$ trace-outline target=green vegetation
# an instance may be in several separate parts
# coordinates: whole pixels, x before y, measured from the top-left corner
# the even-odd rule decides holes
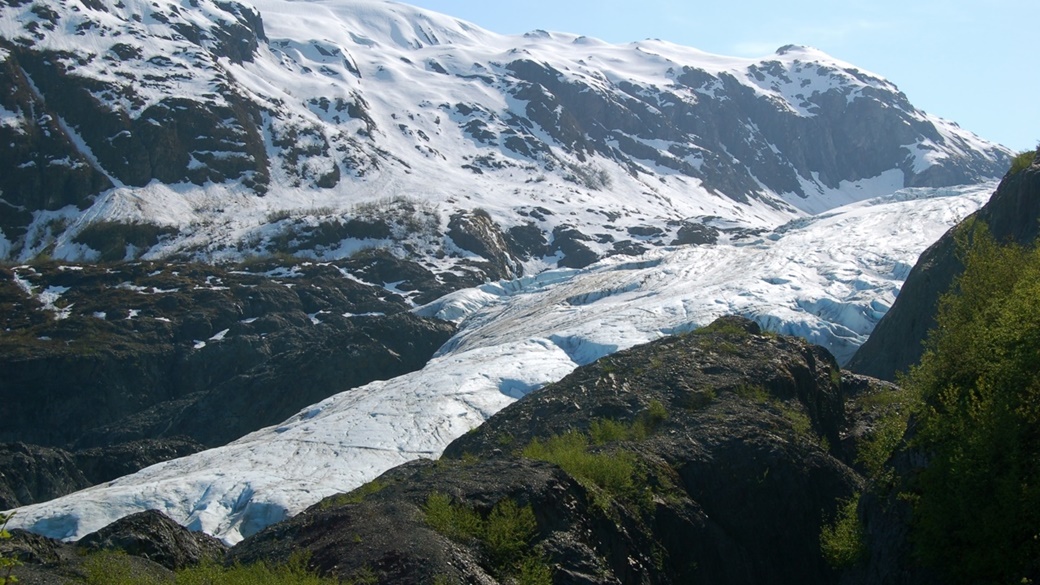
[[[523,449],[522,456],[529,459],[545,461],[555,464],[587,487],[596,486],[610,496],[622,496],[632,493],[635,488],[634,478],[637,472],[637,463],[635,454],[629,451],[617,450],[610,452],[593,452],[589,450],[590,440],[585,434],[573,430],[560,435],[556,435],[544,441],[536,439]]]
[[[363,485],[348,493],[331,496],[320,501],[318,505],[320,509],[328,509],[346,505],[360,503],[370,495],[377,493],[383,490],[387,484],[377,479]]]
[[[772,397],[766,389],[760,385],[742,384],[733,390],[740,398],[760,404],[765,404],[771,401]]]
[[[626,423],[610,419],[595,419],[590,423],[589,436],[593,444],[598,446],[610,443],[624,441],[641,441],[650,436],[668,417],[668,411],[659,400],[652,400],[645,411],[631,423]]]
[[[914,485],[915,516],[914,533],[917,550],[924,561],[948,573],[951,583],[1017,583],[1040,572],[1040,368],[1040,312],[1037,308],[1040,297],[1040,250],[998,245],[979,221],[972,229],[962,229],[957,236],[966,270],[939,305],[936,329],[928,337],[925,356],[904,381],[904,385],[922,398],[914,446],[929,455],[931,460]]]
[[[462,542],[479,538],[483,530],[484,520],[476,511],[470,508],[453,504],[449,495],[433,491],[428,497],[424,509],[426,523],[437,532],[453,540]]]
[[[882,391],[860,397],[856,401],[857,409],[877,411],[878,417],[872,430],[859,445],[856,459],[866,470],[871,479],[880,480],[891,476],[891,470],[886,467],[886,463],[896,449],[901,445],[910,414],[917,408],[917,395],[911,392],[901,390]]]
[[[458,542],[478,542],[492,567],[492,571],[502,579],[511,579],[520,585],[549,585],[552,581],[552,572],[539,549],[530,545],[537,534],[537,523],[531,506],[520,507],[512,500],[507,498],[499,501],[485,519],[474,509],[464,505],[452,503],[446,494],[434,492],[428,496],[424,510],[426,522],[436,531]]]
[[[801,410],[779,401],[776,401],[775,407],[779,410],[781,415],[790,423],[792,428],[798,435],[812,440],[816,440],[819,438],[814,434],[810,417]]]
[[[709,324],[690,332],[694,335],[699,335],[718,334],[732,336],[740,338],[744,338],[750,335],[746,330],[734,322],[727,320],[717,320]]]
[[[135,564],[134,559],[124,552],[104,551],[89,555],[84,564],[87,585],[155,585],[175,583],[175,581],[154,571],[141,568],[141,563]]]
[[[172,578],[146,568],[132,557],[122,552],[103,551],[92,555],[84,561],[87,585],[331,585],[340,583],[338,579],[320,577],[307,570],[305,556],[295,555],[285,564],[274,566],[261,562],[254,564],[225,566],[214,563],[205,563],[177,571]]]
[[[18,581],[16,577],[12,576],[12,572],[15,566],[17,566],[21,563],[16,559],[0,556],[0,585],[6,585],[10,583],[15,583]],[[4,514],[0,513],[0,541],[10,539],[12,535],[5,529],[10,518],[14,514]]]
[[[717,398],[717,394],[714,388],[709,387],[688,392],[683,394],[680,401],[681,407],[685,409],[694,411],[701,410],[709,406]]]
[[[836,517],[832,523],[823,527],[821,531],[820,544],[824,557],[830,565],[836,568],[852,567],[862,561],[866,553],[865,538],[864,531],[857,514],[857,508],[861,494],[855,494],[853,497],[843,502],[840,506]]]
[[[1026,169],[1031,166],[1037,154],[1037,150],[1029,150],[1020,153],[1013,158],[1009,173],[1012,174],[1016,174]]]

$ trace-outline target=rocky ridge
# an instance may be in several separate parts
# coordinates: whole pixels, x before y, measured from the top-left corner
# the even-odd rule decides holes
[[[504,500],[533,511],[534,525],[522,538],[558,583],[676,583],[704,579],[720,583],[794,582],[832,583],[837,576],[820,555],[819,530],[833,515],[839,501],[858,489],[862,480],[851,463],[863,416],[846,408],[859,394],[892,391],[865,379],[843,378],[835,361],[823,350],[798,339],[765,334],[746,319],[724,318],[703,329],[623,351],[589,365],[501,411],[480,428],[453,443],[440,461],[415,461],[394,469],[354,493],[329,497],[302,514],[268,528],[229,550],[229,562],[284,562],[293,552],[308,551],[313,570],[346,579],[370,576],[384,583],[507,582],[511,570],[481,537],[454,537],[435,530],[428,519],[432,494],[444,494],[455,507],[466,507],[485,518]],[[630,462],[629,488],[611,487],[577,471],[530,456],[523,447],[569,433],[585,433],[587,454],[610,461],[609,466]],[[615,434],[606,438],[595,426],[613,423]],[[90,535],[76,546],[103,539]]]
[[[764,59],[724,58],[652,40],[617,47],[584,37],[538,31],[519,37],[503,37],[442,15],[391,3],[364,1],[308,4],[322,19],[302,23],[293,4],[271,0],[255,2],[90,2],[48,0],[0,6],[0,76],[9,90],[0,95],[0,163],[10,170],[1,180],[0,256],[25,260],[46,253],[66,260],[184,258],[210,260],[285,251],[327,259],[343,258],[367,247],[383,247],[445,276],[478,261],[489,266],[486,277],[513,276],[548,265],[580,267],[607,255],[636,253],[724,228],[774,226],[799,215],[910,186],[943,186],[976,182],[1006,169],[1008,151],[914,108],[893,83],[808,47],[786,46]],[[478,214],[499,236],[480,242],[461,233],[457,213]]]

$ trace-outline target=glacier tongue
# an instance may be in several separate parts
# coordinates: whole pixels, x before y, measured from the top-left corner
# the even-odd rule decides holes
[[[800,219],[758,239],[730,241],[711,246],[656,250],[638,259],[612,258],[582,270],[561,270],[454,293],[418,311],[461,322],[460,331],[422,371],[347,391],[307,408],[281,425],[259,430],[226,446],[153,466],[129,476],[49,502],[19,509],[11,525],[58,538],[75,540],[127,514],[157,508],[185,525],[234,543],[332,494],[348,491],[407,460],[435,456],[450,442],[514,400],[604,355],[670,334],[690,330],[726,313],[748,316],[773,331],[798,335],[827,347],[841,362],[848,359],[888,308],[918,255],[948,228],[986,202],[995,184],[968,187],[908,190],[844,207],[820,216]]]

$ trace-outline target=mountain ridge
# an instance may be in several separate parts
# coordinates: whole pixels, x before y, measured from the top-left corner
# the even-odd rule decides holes
[[[118,5],[52,0],[0,8],[0,35],[5,79],[15,91],[1,99],[0,160],[14,170],[0,187],[12,215],[4,222],[0,253],[24,260],[43,252],[68,260],[98,260],[101,254],[88,235],[110,222],[138,232],[116,259],[185,257],[210,261],[284,251],[286,242],[300,241],[293,253],[335,260],[369,246],[383,246],[441,273],[459,268],[472,253],[445,236],[450,215],[484,209],[503,232],[526,228],[551,243],[560,229],[574,234],[570,265],[670,244],[684,225],[735,224],[750,228],[772,227],[799,215],[912,186],[949,186],[1001,175],[1010,153],[914,108],[892,83],[812,49],[788,45],[764,60],[723,57],[654,40],[618,45],[558,32],[502,36],[442,15],[394,3],[349,1],[299,3],[263,0],[254,4],[125,0]],[[402,197],[423,202],[432,229],[424,235],[364,234],[343,227],[375,203]],[[566,248],[513,257],[535,272],[569,257]],[[309,238],[316,228],[334,235],[319,244]],[[663,230],[659,235],[638,235],[649,225]]]

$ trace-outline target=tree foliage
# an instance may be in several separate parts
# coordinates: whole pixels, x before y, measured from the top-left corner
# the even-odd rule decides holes
[[[12,575],[13,568],[21,563],[17,559],[5,557],[0,553],[0,585],[6,585],[10,583],[15,583],[19,580]],[[10,534],[6,529],[7,524],[12,514],[6,514],[0,513],[0,540],[7,540],[11,538]]]
[[[923,560],[949,573],[950,581],[966,583],[1019,583],[1040,573],[1040,309],[1040,251],[1013,245],[999,246],[981,223],[965,226],[958,235],[965,271],[939,303],[936,329],[929,336],[922,361],[903,382],[922,399],[915,444],[931,459],[918,479],[914,530],[917,548]]]

